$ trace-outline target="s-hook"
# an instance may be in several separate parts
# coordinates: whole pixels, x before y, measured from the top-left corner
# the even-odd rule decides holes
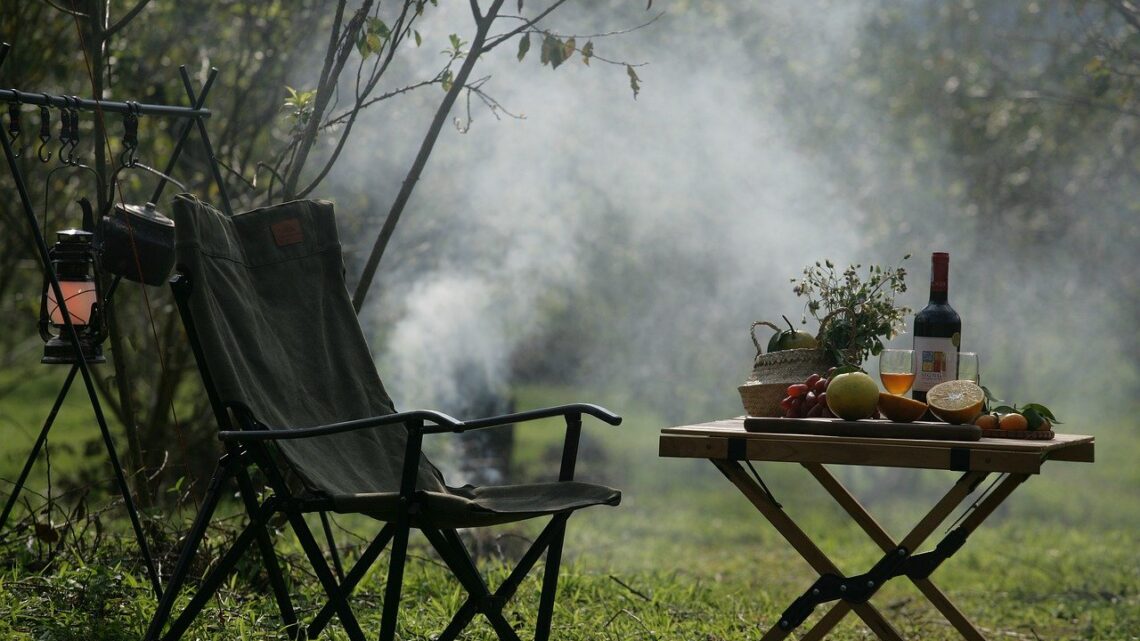
[[[50,108],[45,104],[40,106],[40,127],[39,138],[41,142],[37,152],[37,156],[41,162],[46,163],[52,158],[52,153],[49,149],[45,154],[46,144],[52,140]],[[43,95],[46,101],[49,97],[45,92]]]
[[[9,103],[9,124],[8,129],[9,135],[9,139],[14,157],[21,157],[21,152],[20,148],[16,143],[17,139],[20,135],[21,131],[21,125],[20,102],[18,98]]]
[[[72,136],[71,131],[69,114],[68,110],[72,101],[68,96],[63,96],[64,105],[60,109],[60,130],[59,137],[60,147],[56,154],[59,160],[63,164],[68,164],[65,154],[67,147],[70,145]]]
[[[136,153],[138,145],[138,117],[141,110],[137,102],[127,101],[128,109],[124,117],[123,151],[120,155],[120,164],[125,167],[134,167],[137,163]]]

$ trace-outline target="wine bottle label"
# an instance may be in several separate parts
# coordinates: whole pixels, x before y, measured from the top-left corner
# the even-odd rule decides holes
[[[917,370],[913,390],[918,391],[927,391],[938,383],[957,379],[957,361],[958,347],[952,337],[941,338],[914,336],[914,347]]]

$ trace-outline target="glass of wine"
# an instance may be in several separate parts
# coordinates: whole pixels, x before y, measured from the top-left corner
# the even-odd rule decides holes
[[[979,358],[977,353],[969,352],[959,352],[957,366],[958,364],[957,377],[960,380],[968,380],[980,385],[980,379]]]
[[[895,395],[905,394],[913,385],[915,377],[915,352],[911,349],[884,349],[879,355],[879,375],[884,387],[888,393]]]

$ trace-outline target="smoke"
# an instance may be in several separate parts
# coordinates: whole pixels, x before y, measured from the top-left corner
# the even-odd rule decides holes
[[[786,282],[808,263],[826,255],[840,261],[859,258],[858,210],[827,191],[811,158],[790,139],[778,107],[751,89],[764,70],[746,63],[750,55],[742,41],[709,37],[726,14],[668,13],[650,27],[596,42],[598,55],[635,63],[644,88],[634,101],[625,68],[596,61],[587,67],[574,58],[554,72],[530,58],[519,64],[509,53],[480,62],[479,72],[492,76],[485,88],[508,110],[526,118],[497,120],[485,109],[474,107],[468,133],[450,130],[442,136],[371,296],[386,301],[370,309],[383,328],[380,360],[399,404],[451,405],[455,387],[446,373],[474,359],[488,373],[506,377],[512,351],[560,319],[550,315],[562,305],[573,305],[565,336],[578,341],[582,370],[557,362],[551,367],[580,380],[638,384],[686,377],[686,362],[720,374],[691,388],[721,390],[713,405],[722,413],[736,412],[735,385],[747,376],[752,354],[747,328],[757,318],[799,317],[803,303],[795,301]],[[373,204],[388,204],[411,151],[396,147],[391,131],[409,126],[386,115],[369,123],[356,149],[384,149],[383,157],[346,158],[341,167],[381,172],[383,180],[346,177],[345,182],[374,189]],[[565,16],[578,33],[604,32],[610,20],[631,26],[653,15],[618,10]],[[841,32],[850,20],[833,11],[815,38],[834,43],[854,36]],[[425,41],[448,29],[423,30]],[[781,22],[808,18],[780,14]],[[431,106],[438,96],[428,94],[423,104]]]
[[[476,75],[492,76],[484,87],[507,111],[526,117],[495,116],[476,102],[451,114],[465,127],[445,130],[384,260],[366,311],[381,369],[398,405],[464,408],[460,372],[479,371],[491,389],[508,390],[522,372],[539,374],[542,380],[630,394],[667,422],[741,414],[735,387],[748,376],[754,351],[747,330],[753,320],[799,319],[804,309],[788,283],[813,261],[892,265],[909,252],[910,290],[900,302],[918,310],[925,303],[930,251],[951,252],[951,301],[963,316],[965,348],[981,353],[983,382],[1013,401],[1047,403],[1077,431],[1095,431],[1097,419],[1117,420],[1136,411],[1136,401],[1089,405],[1088,398],[1136,398],[1136,359],[1119,346],[1135,345],[1134,320],[1090,266],[1120,275],[1135,267],[1136,221],[1104,212],[1094,188],[1083,193],[1087,211],[1060,235],[1018,245],[1017,235],[1039,233],[1032,210],[986,210],[950,198],[968,173],[952,148],[910,146],[903,133],[939,113],[892,113],[870,100],[883,84],[911,82],[894,68],[864,69],[876,43],[865,31],[885,21],[869,4],[819,1],[743,7],[709,2],[676,3],[652,26],[594,42],[598,56],[635,63],[642,90],[634,101],[625,66],[571,59],[554,72],[531,56],[518,63],[513,46],[481,60]],[[361,216],[361,232],[347,239],[354,261],[362,258],[403,177],[439,95],[432,88],[365,118],[353,146],[335,171],[340,212]],[[602,33],[652,17],[618,2],[563,11],[552,25],[561,33]],[[433,69],[445,34],[463,31],[464,6],[453,4],[427,17],[421,27],[425,43],[408,76]],[[1058,175],[1050,188],[1070,193],[1073,176]],[[930,100],[959,87],[939,80]],[[944,186],[937,200],[926,195],[934,182]],[[943,175],[921,174],[921,167],[938,166]],[[910,29],[932,18],[917,12]],[[972,91],[969,78],[959,78],[962,91]]]

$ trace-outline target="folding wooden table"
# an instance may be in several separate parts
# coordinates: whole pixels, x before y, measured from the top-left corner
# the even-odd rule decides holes
[[[905,575],[968,641],[985,641],[981,633],[929,578],[936,568],[963,546],[967,538],[1024,480],[1040,472],[1045,460],[1094,462],[1094,437],[1058,433],[1053,440],[1023,440],[988,438],[972,441],[746,432],[743,418],[662,429],[658,449],[661,457],[709,459],[819,574],[819,579],[788,607],[763,637],[763,641],[784,639],[808,618],[816,606],[834,602],[830,609],[801,639],[821,639],[847,614],[853,610],[881,640],[902,641],[899,633],[869,601],[882,584]],[[845,576],[773,498],[750,461],[788,462],[803,465],[885,554],[867,573]],[[827,468],[825,464],[931,469],[958,471],[963,474],[906,536],[896,542]],[[991,473],[1004,475],[982,495],[933,549],[918,554],[919,547]],[[812,419],[789,419],[789,427],[812,425]]]

